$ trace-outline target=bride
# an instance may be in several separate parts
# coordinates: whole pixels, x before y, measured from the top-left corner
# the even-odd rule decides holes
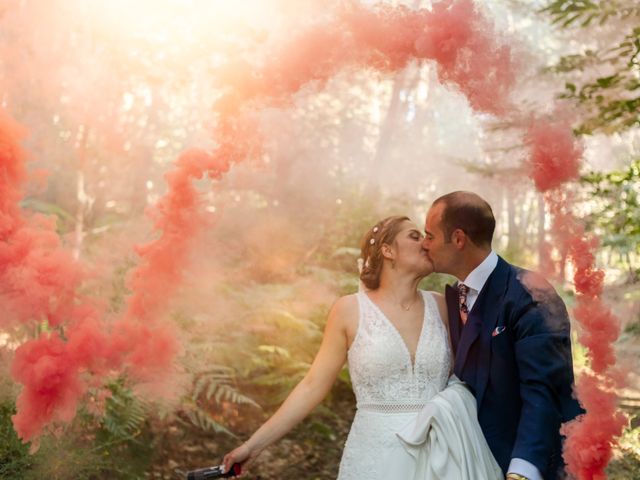
[[[339,298],[330,311],[320,349],[309,371],[273,416],[244,443],[226,455],[223,462],[226,471],[235,463],[244,464],[254,459],[268,446],[281,438],[307,416],[327,395],[343,365],[347,361],[357,403],[357,411],[345,445],[338,476],[339,480],[416,479],[502,479],[500,470],[490,452],[477,422],[475,400],[462,384],[450,375],[453,362],[447,327],[447,310],[442,294],[417,289],[419,282],[434,270],[422,246],[422,234],[407,217],[393,216],[378,222],[363,238],[361,252],[363,263],[360,276],[363,286],[358,293]]]

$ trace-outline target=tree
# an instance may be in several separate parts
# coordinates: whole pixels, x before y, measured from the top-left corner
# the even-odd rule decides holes
[[[619,254],[628,271],[630,281],[636,281],[640,272],[639,258],[640,248],[640,196],[640,160],[635,160],[625,169],[608,173],[592,172],[582,177],[582,182],[586,189],[590,203],[596,205],[586,219],[590,227],[602,235],[603,246],[608,247]]]
[[[550,70],[565,77],[566,83],[561,98],[574,100],[583,111],[584,117],[577,129],[577,134],[614,133],[640,125],[640,29],[640,4],[635,0],[609,0],[605,1],[575,0],[552,0],[542,11],[551,16],[553,22],[578,35],[583,34],[587,36],[580,52],[563,56]]]

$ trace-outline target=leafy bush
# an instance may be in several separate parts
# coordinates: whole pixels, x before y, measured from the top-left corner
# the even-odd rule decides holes
[[[28,446],[22,443],[15,432],[11,420],[11,416],[15,414],[15,404],[7,402],[0,404],[0,478],[5,479],[10,479],[21,478],[26,470],[27,470],[33,465],[33,459],[28,452]]]
[[[637,280],[640,267],[638,254],[640,247],[640,160],[636,160],[622,170],[605,173],[599,172],[591,172],[583,176],[581,180],[586,192],[586,203],[589,208],[589,213],[586,218],[589,227],[601,235],[603,246],[608,248],[619,256],[619,262],[627,268],[630,282]]]

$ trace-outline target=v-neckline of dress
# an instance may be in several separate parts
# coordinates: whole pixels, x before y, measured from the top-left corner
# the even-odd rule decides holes
[[[410,351],[405,340],[398,329],[379,306],[364,292],[361,292],[368,301],[395,333],[400,341],[408,358],[408,359],[412,374],[415,373],[415,365],[420,348],[422,343],[422,339],[426,325],[427,303],[424,293],[420,290],[419,290],[423,305],[422,323],[418,341],[416,345],[416,349],[413,355],[413,357]]]

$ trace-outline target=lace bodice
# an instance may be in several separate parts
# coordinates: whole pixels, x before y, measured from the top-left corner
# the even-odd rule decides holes
[[[358,407],[345,446],[337,480],[384,480],[391,478],[385,472],[390,459],[401,460],[413,464],[414,460],[403,448],[396,434],[412,420],[427,402],[446,387],[452,362],[447,331],[441,319],[435,298],[428,292],[421,291],[425,306],[422,329],[417,344],[415,358],[413,364],[406,345],[398,330],[363,291],[357,294],[359,306],[359,323],[356,335],[348,353],[348,363]]]
[[[447,385],[452,360],[447,331],[443,324],[435,298],[429,292],[421,291],[425,305],[423,325],[413,363],[406,345],[398,330],[365,293],[361,291],[357,294],[359,306],[359,323],[357,333],[348,353],[348,364],[358,408],[372,409],[380,411],[410,411],[419,408]]]

